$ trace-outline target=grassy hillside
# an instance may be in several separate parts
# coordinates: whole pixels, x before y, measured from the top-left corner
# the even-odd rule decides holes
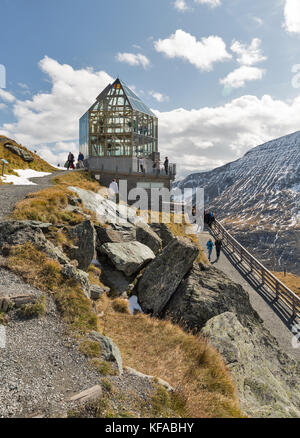
[[[5,174],[14,174],[14,169],[30,169],[43,172],[52,172],[56,169],[53,167],[37,155],[30,151],[28,149],[12,140],[0,135],[0,158],[7,160],[9,164],[5,166]],[[6,148],[4,146],[5,143],[9,143],[22,149],[28,152],[33,156],[34,160],[29,163],[24,161],[23,159]],[[1,185],[1,178],[0,183]]]
[[[177,325],[145,315],[130,315],[127,301],[105,295],[97,302],[97,312],[99,316],[97,320],[90,303],[80,291],[78,284],[64,281],[59,264],[49,259],[38,251],[31,244],[19,246],[12,251],[6,262],[7,267],[20,275],[29,283],[52,294],[62,315],[76,336],[97,327],[100,332],[112,338],[120,348],[125,365],[133,367],[142,372],[165,379],[174,387],[184,406],[185,413],[180,415],[188,417],[243,417],[232,379],[220,355],[202,338],[186,331]],[[65,211],[68,201],[68,186],[72,185],[95,191],[99,190],[99,184],[87,172],[75,172],[61,175],[53,179],[54,186],[28,196],[25,200],[18,203],[13,213],[13,217],[19,219],[36,219],[48,222],[65,224],[66,228],[85,219],[76,213]],[[51,239],[56,245],[61,247],[66,238],[62,231],[53,227]],[[101,269],[90,266],[88,273],[92,283],[101,284]],[[185,227],[175,224],[170,228],[178,235],[185,235]]]
[[[283,283],[289,288],[296,294],[300,297],[300,277],[290,273],[288,273],[287,272],[286,277],[283,272],[273,272],[274,275]]]

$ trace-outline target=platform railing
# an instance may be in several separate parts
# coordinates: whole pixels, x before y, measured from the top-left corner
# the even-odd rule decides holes
[[[223,244],[226,249],[233,252],[240,258],[240,262],[249,266],[250,272],[255,274],[258,277],[262,284],[267,286],[275,294],[276,298],[283,300],[290,310],[292,318],[299,317],[300,315],[300,298],[291,290],[285,285],[251,254],[227,231],[221,223],[216,220],[212,224],[211,230],[215,237],[219,237],[222,238]]]

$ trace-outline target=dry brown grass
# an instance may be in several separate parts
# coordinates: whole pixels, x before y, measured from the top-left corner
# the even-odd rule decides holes
[[[0,135],[0,158],[3,158],[9,162],[9,164],[5,166],[5,174],[14,174],[14,169],[25,169],[29,168],[37,171],[50,172],[57,170],[49,164],[38,156],[21,145],[12,140],[6,140],[6,137]],[[11,144],[29,152],[35,159],[30,163],[25,162],[22,158],[8,150],[8,149],[4,147],[4,143],[11,143]],[[1,178],[0,179],[0,184],[3,184]]]
[[[189,333],[168,321],[159,320],[142,314],[134,315],[115,313],[112,302],[108,297],[102,296],[97,306],[98,311],[104,311],[104,317],[99,320],[99,331],[112,338],[120,348],[125,365],[129,366],[149,375],[154,375],[166,380],[179,392],[183,394],[186,400],[187,415],[193,417],[239,417],[243,415],[240,411],[234,385],[221,357],[204,339]]]
[[[127,299],[117,298],[113,300],[112,305],[113,310],[120,313],[126,314],[130,314],[129,305],[129,303]]]
[[[286,277],[283,272],[273,272],[274,275],[284,284],[289,288],[296,294],[300,297],[300,277],[290,273],[288,273],[287,272]]]
[[[66,322],[80,332],[84,332],[97,329],[97,320],[93,310],[91,302],[84,294],[80,285],[71,279],[67,280],[61,273],[61,267],[59,263],[49,258],[43,253],[39,251],[30,243],[27,243],[23,245],[16,246],[11,249],[9,257],[5,261],[4,266],[22,277],[28,283],[44,291],[52,293],[58,309]]]
[[[100,268],[94,265],[90,265],[87,271],[89,278],[90,283],[98,286],[103,287],[104,285],[101,280],[101,278],[102,272]]]
[[[83,170],[83,171],[70,172],[59,175],[53,178],[53,183],[67,189],[68,186],[73,186],[92,191],[97,192],[103,187],[99,183],[90,173]]]
[[[11,216],[13,219],[22,220],[35,220],[45,222],[49,222],[55,225],[60,224],[71,225],[75,225],[84,221],[85,217],[81,214],[71,211],[66,210],[68,203],[68,197],[75,197],[74,193],[67,188],[72,185],[97,192],[101,187],[97,181],[93,179],[89,173],[82,171],[83,172],[66,173],[53,178],[54,185],[38,192],[31,193],[23,200],[17,203]],[[95,220],[95,214],[82,208],[84,213],[90,215],[92,220]]]

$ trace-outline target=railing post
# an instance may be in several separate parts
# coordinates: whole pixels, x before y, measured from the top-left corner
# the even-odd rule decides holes
[[[292,317],[295,318],[296,316],[296,305],[295,298],[293,295],[293,304],[292,308],[293,310]]]
[[[261,272],[262,282],[264,285],[265,281],[265,271],[262,267]]]
[[[279,296],[279,283],[280,282],[276,281],[276,296],[277,300]]]

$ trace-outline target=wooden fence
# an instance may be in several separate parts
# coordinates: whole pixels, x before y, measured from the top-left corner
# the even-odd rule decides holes
[[[212,227],[212,231],[215,237],[217,236],[222,237],[223,243],[227,250],[232,250],[236,255],[240,257],[240,262],[248,265],[251,272],[257,276],[263,285],[267,286],[275,295],[277,299],[282,299],[291,312],[292,319],[300,315],[300,298],[277,278],[253,256],[230,234],[227,231],[216,219]]]

